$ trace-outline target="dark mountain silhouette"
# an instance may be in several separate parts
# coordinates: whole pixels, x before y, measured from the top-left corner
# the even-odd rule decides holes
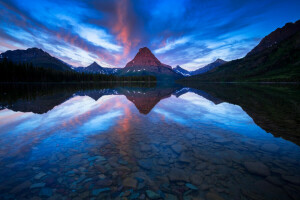
[[[284,28],[278,29],[263,39],[261,43],[250,52],[246,57],[229,62],[213,69],[203,74],[184,78],[182,81],[213,82],[230,82],[234,81],[239,82],[247,81],[252,82],[300,82],[300,33],[299,28],[300,24],[298,20],[295,24],[289,23]]]
[[[217,60],[205,66],[189,73],[192,75],[195,75],[202,74],[211,70],[215,68],[216,67],[220,66],[228,62],[221,59],[217,59]]]
[[[14,51],[9,50],[1,54],[0,55],[0,59],[6,58],[10,61],[17,64],[22,63],[32,64],[33,66],[40,67],[49,68],[61,71],[72,71],[71,66],[57,58],[54,57],[49,54],[41,49],[35,48],[29,48],[26,50],[12,50]]]
[[[292,23],[287,23],[284,27],[280,28],[278,28],[262,39],[260,43],[253,49],[246,55],[249,56],[255,54],[264,50],[265,49],[269,48],[290,37],[296,33],[300,31],[300,20],[296,21],[298,22]]]
[[[191,72],[182,68],[178,65],[174,68],[173,67],[173,71],[175,71],[177,73],[182,75],[183,76],[190,76]]]
[[[121,69],[117,68],[106,68],[99,65],[95,62],[92,63],[92,64],[86,67],[74,67],[74,70],[78,72],[90,73],[99,74],[104,74],[108,75],[113,74],[119,73],[117,72]]]

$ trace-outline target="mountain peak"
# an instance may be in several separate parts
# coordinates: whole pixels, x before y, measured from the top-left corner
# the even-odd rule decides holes
[[[1,54],[1,57],[6,58],[11,61],[15,63],[30,63],[34,66],[48,68],[50,68],[63,71],[67,71],[71,70],[70,66],[61,60],[57,58],[50,55],[50,54],[43,50],[36,47],[32,47],[34,48],[29,48],[25,50],[19,50],[21,49],[13,50],[9,50]]]
[[[147,53],[151,53],[152,55],[152,53],[149,48],[145,47],[142,48],[141,49],[140,47],[139,52]]]
[[[223,60],[219,58],[212,63],[214,63],[223,64],[228,62]]]
[[[290,37],[299,31],[300,31],[300,20],[299,20],[294,23],[286,23],[282,28],[278,28],[274,31],[269,34],[262,39],[259,44],[248,53],[247,56],[258,53],[259,52],[265,49],[277,44],[282,41]]]
[[[147,47],[142,47],[144,48],[140,48],[139,51],[134,58],[134,59],[127,63],[128,64],[124,67],[142,66],[144,67],[155,66],[163,66],[163,65],[154,55]]]
[[[98,63],[94,61],[93,63],[86,67],[87,68],[93,70],[95,70],[102,69],[102,68]]]

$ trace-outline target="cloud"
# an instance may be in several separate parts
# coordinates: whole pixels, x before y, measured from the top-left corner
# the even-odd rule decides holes
[[[174,66],[178,64],[190,70],[203,66],[217,58],[229,60],[242,57],[259,42],[262,37],[279,27],[283,26],[287,22],[298,20],[300,5],[299,1],[293,0],[287,3],[279,0],[263,0],[258,3],[254,1],[218,0],[214,1],[204,0],[200,1],[194,0],[179,1],[161,0],[104,0],[100,1],[66,0],[59,1],[41,0],[9,0],[0,2],[0,41],[1,45],[0,51],[12,50],[18,48],[27,48],[35,46],[41,48],[64,61],[76,66],[86,65],[90,62],[96,61],[106,66],[124,67],[128,61],[132,59],[141,47],[148,46],[162,62]]]
[[[155,50],[154,52],[159,54],[160,53],[164,53],[177,47],[181,45],[186,44],[189,40],[189,38],[187,37],[182,37],[184,38],[180,38],[174,41],[170,42],[167,41],[166,45],[160,48]]]

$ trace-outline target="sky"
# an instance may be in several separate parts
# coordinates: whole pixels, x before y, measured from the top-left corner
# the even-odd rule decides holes
[[[0,0],[0,53],[8,50],[23,49],[34,47],[40,48],[54,56],[76,67],[88,65],[95,61],[103,67],[124,67],[126,63],[133,59],[139,48],[148,47],[160,61],[173,67],[179,65],[188,70],[194,70],[204,66],[219,58],[227,61],[240,58],[257,45],[262,38],[279,27],[283,26],[288,22],[294,22],[300,19],[300,0],[294,0],[204,0],[200,1],[184,0],[71,0]]]

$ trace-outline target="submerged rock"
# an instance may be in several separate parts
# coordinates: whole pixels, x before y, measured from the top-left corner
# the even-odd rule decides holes
[[[159,199],[160,197],[161,196],[157,193],[151,190],[146,190],[147,197],[151,199]]]
[[[46,173],[42,172],[38,173],[34,178],[34,179],[38,180],[47,175]]]
[[[190,189],[195,190],[199,190],[197,189],[199,188],[194,185],[190,183],[187,183],[185,184],[187,188],[188,187]]]
[[[270,174],[269,168],[267,166],[260,162],[244,162],[244,165],[247,170],[252,173],[257,175],[264,176],[269,176]]]
[[[184,149],[185,151],[185,147],[183,145],[177,144],[175,144],[171,146],[172,150],[178,154],[180,154]]]
[[[178,200],[178,199],[175,195],[171,194],[167,194],[169,193],[165,194],[165,196],[164,200]]]
[[[286,181],[287,181],[294,184],[300,185],[300,176],[287,176],[283,175],[282,178],[283,179]]]
[[[45,186],[47,184],[43,183],[34,183],[36,184],[32,184],[30,187],[30,189],[40,188]]]
[[[265,144],[261,146],[261,149],[265,151],[273,152],[277,152],[279,150],[279,146],[278,146],[274,144]]]
[[[137,180],[135,178],[129,177],[123,180],[123,186],[125,187],[129,187],[135,189],[136,189],[137,185]]]
[[[143,168],[149,170],[152,168],[153,162],[149,159],[143,159],[138,161],[138,165]]]
[[[101,188],[99,189],[95,189],[92,191],[92,195],[95,196],[97,196],[101,193],[110,191],[110,188]]]
[[[42,188],[39,194],[40,196],[45,197],[51,197],[52,196],[52,192],[53,193],[51,188],[43,187],[45,188]]]
[[[168,175],[170,181],[181,181],[188,182],[189,180],[189,178],[185,171],[180,169],[174,168],[172,169],[171,169],[169,174]]]
[[[216,193],[210,192],[209,191],[206,195],[206,199],[209,200],[225,200],[223,198]]]

